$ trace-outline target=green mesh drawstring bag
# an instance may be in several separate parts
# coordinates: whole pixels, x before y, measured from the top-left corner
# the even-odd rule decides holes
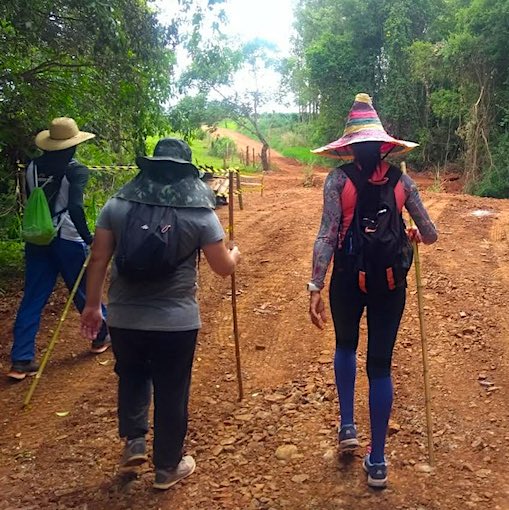
[[[38,187],[38,180],[36,170],[35,171],[34,180],[35,186],[30,195],[25,206],[23,218],[22,231],[22,236],[25,241],[29,243],[42,246],[49,245],[55,237],[57,233],[57,228],[55,228],[47,199],[43,187]]]

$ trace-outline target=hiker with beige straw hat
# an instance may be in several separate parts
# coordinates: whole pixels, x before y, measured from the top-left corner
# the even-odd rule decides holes
[[[83,205],[83,194],[89,178],[89,169],[74,159],[77,145],[96,136],[92,133],[80,131],[74,119],[64,117],[53,119],[48,130],[41,131],[35,138],[35,143],[44,153],[31,161],[26,170],[27,191],[29,195],[38,187],[43,189],[49,208],[56,234],[55,238],[46,245],[37,245],[27,241],[25,247],[25,283],[24,294],[15,321],[13,333],[13,344],[11,352],[12,366],[8,376],[13,379],[22,380],[28,375],[34,375],[39,368],[36,362],[35,341],[42,312],[54,287],[59,274],[70,291],[73,287],[87,256],[87,251],[93,239],[87,225]],[[91,346],[91,353],[101,353],[109,347],[109,338],[105,320]],[[79,286],[74,299],[75,306],[81,311],[85,304],[85,280]],[[107,312],[103,306],[104,317]]]
[[[341,138],[312,152],[332,158],[353,161],[331,170],[324,183],[324,205],[320,229],[314,245],[312,278],[308,285],[310,296],[309,312],[312,323],[322,330],[327,318],[321,294],[328,266],[334,258],[329,297],[336,338],[334,365],[340,407],[339,448],[342,453],[359,447],[354,416],[354,393],[356,374],[356,353],[359,337],[359,323],[366,308],[368,331],[366,367],[369,381],[369,406],[371,430],[371,447],[363,462],[369,487],[384,488],[387,484],[387,466],[384,454],[385,442],[393,398],[391,371],[392,354],[406,300],[406,275],[412,263],[412,247],[409,241],[422,241],[429,245],[437,240],[437,232],[422,203],[413,179],[385,161],[385,155],[406,152],[416,147],[416,143],[397,139],[389,135],[384,129],[368,94],[358,94],[351,109]],[[417,229],[406,229],[401,213],[404,206],[417,225]]]

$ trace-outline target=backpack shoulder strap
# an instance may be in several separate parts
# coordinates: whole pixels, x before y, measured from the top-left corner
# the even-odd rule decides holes
[[[26,171],[27,177],[27,181],[31,190],[31,191],[36,188],[40,187],[42,189],[47,185],[53,181],[53,176],[49,176],[41,186],[39,186],[39,180],[37,166],[34,160],[28,166]]]
[[[341,168],[343,171],[352,182],[358,192],[364,185],[363,179],[361,177],[360,173],[357,169],[353,163],[352,163],[341,166]]]
[[[387,183],[390,187],[394,189],[399,181],[402,175],[402,173],[400,169],[393,165],[390,165],[390,166],[385,175],[386,178],[387,176],[388,181]]]

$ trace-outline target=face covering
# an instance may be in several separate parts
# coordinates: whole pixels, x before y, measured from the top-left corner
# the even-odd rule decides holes
[[[48,174],[57,174],[64,173],[69,163],[75,155],[76,150],[76,146],[74,146],[63,150],[55,151],[45,151],[41,157],[37,159],[37,166],[43,171]]]
[[[373,174],[380,163],[381,159],[380,152],[381,142],[361,142],[352,144],[352,150],[354,154],[355,161],[360,165],[362,173],[366,173],[368,178]]]

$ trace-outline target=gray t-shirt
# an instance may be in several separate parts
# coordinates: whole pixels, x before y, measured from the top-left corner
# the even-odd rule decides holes
[[[196,253],[183,262],[172,275],[161,281],[137,282],[133,283],[118,274],[114,260],[111,266],[111,281],[108,295],[109,299],[107,322],[109,326],[128,329],[155,331],[186,331],[201,328],[201,323],[196,295],[197,288]],[[178,213],[179,229],[179,257],[185,256],[194,249],[220,241],[224,238],[224,231],[215,212],[204,208],[180,208]],[[101,211],[96,226],[113,232],[117,247],[131,202],[117,198],[111,198]]]

